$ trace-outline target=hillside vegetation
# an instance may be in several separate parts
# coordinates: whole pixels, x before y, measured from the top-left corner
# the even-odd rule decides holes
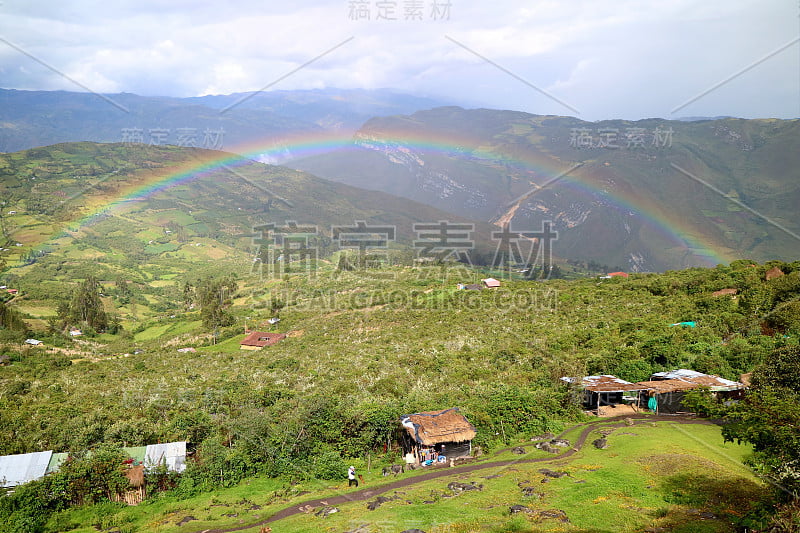
[[[734,428],[725,436],[756,444],[758,472],[785,481],[796,474],[797,431],[792,403],[799,329],[800,264],[777,261],[759,264],[743,259],[727,265],[609,279],[522,279],[514,272],[442,262],[417,262],[410,224],[439,220],[440,211],[377,193],[365,193],[287,169],[249,163],[214,172],[107,210],[98,209],[155,174],[208,161],[206,152],[174,148],[78,144],[0,156],[5,175],[3,221],[8,240],[2,284],[19,290],[0,307],[2,352],[10,364],[0,367],[0,455],[49,450],[72,452],[73,468],[0,501],[1,531],[58,531],[107,522],[97,516],[116,515],[120,508],[103,502],[119,480],[113,465],[120,447],[185,439],[196,452],[186,472],[177,479],[164,474],[156,483],[172,506],[213,506],[216,494],[242,495],[249,482],[277,494],[269,505],[300,501],[290,482],[316,486],[321,498],[335,489],[349,463],[384,465],[398,460],[393,443],[397,418],[404,413],[458,407],[478,429],[474,445],[487,455],[546,431],[558,432],[584,420],[576,393],[558,378],[609,373],[631,381],[646,380],[652,372],[687,367],[733,379],[764,364],[787,369],[789,380],[760,370],[755,381],[764,404],[776,403],[785,415],[780,441],[790,454],[778,460],[768,441],[770,420],[746,412],[730,415],[706,398],[695,398],[698,408],[711,414],[752,421],[753,433]],[[266,256],[254,248],[253,225],[305,218],[319,223],[318,254],[306,261],[252,260]],[[337,249],[329,234],[331,224],[354,224],[354,219],[398,226],[398,236],[378,262],[359,257],[356,250]],[[639,496],[629,505],[653,508],[672,502],[690,508],[716,505],[727,484],[712,495],[675,477],[661,496]],[[239,349],[246,328],[287,334],[280,343],[253,352]],[[761,511],[755,506],[729,508],[718,532],[755,520]],[[484,521],[476,514],[458,520],[452,508],[448,520],[465,530],[497,528],[498,510]],[[499,289],[478,291],[459,290],[456,283],[476,283],[490,275],[503,281]],[[636,442],[628,443],[632,454],[645,458],[652,450]],[[698,449],[683,438],[679,453],[696,454]],[[758,485],[740,485],[746,494],[765,494]],[[609,493],[619,491],[619,477],[605,484]],[[738,465],[731,475],[754,482]],[[22,343],[30,335],[44,342],[40,347]],[[777,267],[784,275],[767,280],[767,271]],[[127,530],[155,530],[150,521]],[[721,289],[736,289],[736,294],[713,295]],[[691,320],[697,327],[673,326]]]

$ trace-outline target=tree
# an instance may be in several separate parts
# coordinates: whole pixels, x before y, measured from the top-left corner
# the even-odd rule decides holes
[[[204,327],[211,329],[228,326],[233,324],[234,319],[227,309],[231,303],[230,298],[239,286],[233,277],[228,278],[207,278],[199,281],[196,287],[197,301],[198,299],[201,309],[201,317]]]
[[[103,303],[100,297],[100,291],[101,287],[99,281],[91,275],[85,281],[80,284],[73,294],[72,298],[69,305],[69,318],[72,322],[87,326],[99,332],[105,331],[108,326],[108,316],[104,309]]]
[[[728,413],[728,423],[723,429],[724,439],[749,442],[753,445],[754,454],[749,463],[775,484],[784,500],[797,499],[800,494],[800,346],[786,346],[775,349],[753,373],[752,386],[745,399]]]
[[[0,328],[18,331],[23,331],[27,329],[25,324],[20,314],[14,309],[8,306],[4,303],[0,301]]]

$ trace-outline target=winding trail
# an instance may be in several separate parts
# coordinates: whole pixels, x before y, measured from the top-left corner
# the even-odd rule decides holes
[[[563,453],[549,457],[488,462],[457,467],[439,467],[427,473],[403,479],[374,488],[364,489],[325,498],[316,498],[297,503],[278,511],[269,517],[250,524],[227,529],[206,529],[192,533],[229,533],[254,528],[305,512],[308,507],[332,506],[367,500],[390,491],[438,478],[495,468],[508,467],[520,464],[553,462],[568,458],[580,451],[591,433],[600,427],[615,428],[628,427],[623,420],[628,419],[650,422],[669,421],[685,424],[695,424],[714,425],[713,420],[705,419],[689,418],[681,416],[625,415],[616,417],[612,417],[575,425],[561,432],[556,438],[562,438],[566,434],[580,427],[585,426],[575,442],[573,447]],[[509,450],[508,448],[494,452],[499,453]]]

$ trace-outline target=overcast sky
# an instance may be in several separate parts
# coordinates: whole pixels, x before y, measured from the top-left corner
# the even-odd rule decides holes
[[[544,114],[572,115],[585,119],[703,116],[800,117],[800,5],[794,0],[529,1],[517,0],[293,0],[288,2],[176,0],[63,1],[1,0],[0,11],[0,87],[19,89],[130,92],[145,95],[192,96],[269,89],[352,88],[390,88],[478,105]]]

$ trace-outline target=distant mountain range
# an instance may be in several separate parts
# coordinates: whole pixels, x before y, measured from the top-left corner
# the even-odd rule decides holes
[[[404,114],[452,103],[434,99],[412,96],[388,89],[370,90],[349,90],[337,89],[257,92],[187,98],[161,97],[146,97],[127,93],[103,95],[61,91],[27,91],[0,89],[0,152],[11,152],[63,142],[139,142],[156,145],[169,144],[183,146],[237,151],[237,147],[266,146],[289,135],[298,136],[334,131],[344,134],[355,132],[364,122],[375,116]]]
[[[325,154],[292,161],[290,165],[333,180],[403,196],[460,215],[509,225],[513,231],[537,230],[545,220],[552,220],[560,234],[555,253],[568,259],[623,265],[633,271],[661,270],[726,262],[739,258],[792,260],[800,257],[800,224],[796,212],[800,201],[800,120],[758,120],[728,119],[693,121],[648,120],[587,122],[575,118],[533,115],[521,112],[443,107],[403,116],[372,118],[356,133],[351,144]]]
[[[0,151],[10,152],[63,142],[83,141],[179,146],[232,151],[263,162],[285,164],[340,183],[406,198],[437,209],[438,216],[477,220],[518,233],[534,234],[548,220],[559,233],[554,252],[560,258],[618,266],[634,271],[655,271],[728,262],[737,258],[794,260],[800,255],[800,225],[795,214],[800,203],[800,121],[693,117],[671,121],[660,119],[590,122],[568,117],[534,115],[522,112],[442,106],[447,103],[386,90],[324,90],[260,92],[190,98],[144,97],[130,94],[100,95],[84,93],[0,90]],[[356,207],[366,206],[363,190],[350,192]]]

